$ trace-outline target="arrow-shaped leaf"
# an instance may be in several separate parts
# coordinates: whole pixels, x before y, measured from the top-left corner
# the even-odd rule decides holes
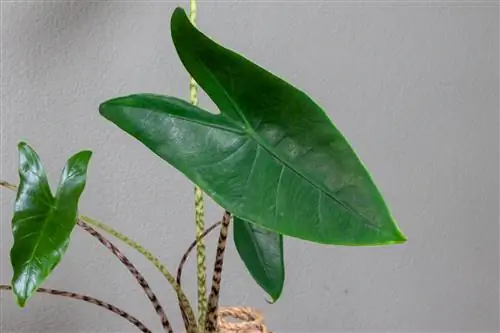
[[[234,216],[233,230],[234,236],[234,241],[238,252],[243,262],[254,279],[261,287],[265,291],[270,295],[273,301],[277,301],[280,296],[283,289],[285,275],[283,249],[283,239],[282,235],[266,229],[256,224],[248,222]]]
[[[383,199],[365,168],[344,137],[334,126],[321,108],[304,93],[241,56],[215,43],[196,29],[189,21],[184,11],[178,7],[172,16],[171,27],[174,44],[185,67],[218,106],[222,114],[214,115],[175,98],[147,94],[122,97],[103,103],[100,108],[101,114],[140,141],[187,176],[225,209],[245,220],[254,222],[281,234],[320,243],[346,245],[376,245],[405,242],[405,238],[398,228]]]
[[[19,146],[19,173],[20,179],[12,223],[14,242],[10,255],[13,270],[12,287],[18,303],[23,308],[29,298],[35,291],[47,278],[60,261],[68,246],[71,233],[76,223],[79,198],[85,186],[87,168],[91,155],[91,151],[81,151],[69,159],[62,173],[56,196],[52,195],[43,166],[36,152],[28,144],[21,142]]]

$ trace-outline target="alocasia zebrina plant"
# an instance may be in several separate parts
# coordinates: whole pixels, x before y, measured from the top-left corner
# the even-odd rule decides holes
[[[191,23],[184,10],[177,8],[171,17],[171,37],[183,66],[218,107],[220,113],[214,114],[178,98],[148,93],[135,94],[111,99],[101,104],[99,111],[101,115],[141,142],[154,153],[177,169],[198,186],[226,211],[222,225],[226,227],[232,214],[234,240],[238,253],[256,282],[276,301],[282,292],[284,279],[283,236],[292,237],[323,244],[355,246],[369,246],[401,243],[405,240],[373,180],[348,142],[323,111],[307,94],[242,56],[218,44],[202,33]],[[43,172],[36,173],[37,168],[43,171],[36,155],[27,145],[20,145],[20,182],[13,223],[14,245],[11,256],[15,274],[13,285],[19,304],[24,305],[25,301],[46,278],[60,259],[68,245],[70,233],[77,220],[77,202],[85,182],[85,171],[91,153],[79,153],[69,161],[57,194],[52,196]],[[195,333],[192,313],[183,311],[186,328]],[[176,290],[184,309],[189,308],[181,289],[166,275]],[[212,331],[214,326],[199,324],[198,331]],[[218,290],[212,287],[211,300],[218,299]],[[31,159],[31,165],[26,167],[25,159]],[[225,244],[225,235],[221,234],[221,244]],[[220,275],[220,267],[216,265],[215,273]],[[208,313],[207,322],[215,320]]]

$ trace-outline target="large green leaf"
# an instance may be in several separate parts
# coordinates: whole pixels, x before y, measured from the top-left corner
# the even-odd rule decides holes
[[[276,301],[280,296],[283,289],[285,274],[283,255],[283,239],[282,235],[266,229],[256,224],[248,222],[234,216],[233,230],[235,245],[240,256],[253,278],[261,287],[265,291],[270,295],[273,301]]]
[[[85,186],[87,168],[91,155],[91,151],[81,151],[69,159],[62,173],[56,196],[52,195],[43,166],[36,152],[26,143],[20,142],[19,147],[19,172],[20,180],[17,194],[12,222],[12,230],[14,238],[14,243],[10,255],[13,272],[12,285],[18,304],[23,307],[31,295],[47,278],[60,261],[68,246],[71,233],[76,223],[77,217],[78,200]]]
[[[172,16],[171,27],[174,44],[185,67],[220,109],[221,114],[215,115],[175,98],[148,94],[132,95],[110,100],[100,105],[100,114],[139,140],[154,152],[182,172],[224,208],[246,221],[252,221],[278,233],[320,243],[346,245],[374,245],[404,242],[405,238],[397,226],[376,186],[353,150],[343,136],[334,126],[321,108],[304,93],[241,56],[215,43],[192,26],[184,11],[178,7]]]

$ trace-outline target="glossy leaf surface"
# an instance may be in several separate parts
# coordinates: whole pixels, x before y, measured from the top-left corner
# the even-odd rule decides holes
[[[233,230],[235,244],[238,252],[242,260],[250,273],[259,286],[270,295],[273,301],[278,300],[283,289],[285,276],[283,246],[283,236],[253,223],[234,217]]]
[[[103,116],[139,140],[154,152],[182,172],[224,208],[247,221],[252,221],[280,234],[320,243],[344,245],[374,245],[396,243],[405,241],[376,186],[355,153],[341,133],[334,126],[321,108],[304,93],[241,56],[215,43],[192,26],[183,10],[178,8],[171,18],[171,31],[174,44],[184,66],[220,109],[221,114],[215,115],[175,98],[148,94],[132,95],[114,99],[102,104],[99,110]]]
[[[87,168],[91,155],[91,151],[82,151],[69,159],[62,173],[57,193],[53,196],[42,164],[36,152],[27,143],[19,143],[19,172],[20,180],[15,204],[12,228],[14,242],[10,255],[13,270],[12,287],[19,305],[23,307],[28,299],[47,278],[60,261],[68,246],[71,232],[76,224],[78,205],[78,201],[85,186]]]

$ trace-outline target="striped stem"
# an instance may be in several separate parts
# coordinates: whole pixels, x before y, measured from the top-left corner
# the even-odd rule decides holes
[[[74,299],[79,300],[90,303],[103,308],[125,319],[138,328],[140,332],[147,333],[152,333],[152,331],[145,326],[142,322],[135,317],[129,314],[123,310],[113,305],[92,297],[72,292],[58,290],[45,288],[38,288],[35,292],[42,293],[52,295],[65,297]],[[0,291],[11,291],[13,287],[6,285],[0,285]]]
[[[99,240],[99,242],[111,251],[126,267],[135,278],[140,285],[142,287],[153,306],[156,312],[160,317],[162,326],[165,332],[169,333],[173,333],[172,329],[165,312],[158,299],[143,276],[135,267],[125,255],[113,244],[98,232],[87,224],[81,220],[78,220],[77,225]]]
[[[80,216],[79,218],[84,222],[97,228],[102,230],[120,240],[134,249],[144,256],[149,261],[161,272],[174,289],[180,302],[181,311],[186,327],[190,327],[187,330],[188,333],[197,333],[197,323],[190,303],[183,291],[176,282],[174,277],[162,263],[153,254],[138,243],[116,230],[103,223],[86,216]],[[18,188],[16,186],[6,181],[0,180],[0,186],[14,191]]]
[[[196,246],[198,239],[192,243],[182,257],[182,258],[179,264],[177,272],[176,282],[180,287],[181,285],[181,281],[183,268],[189,256],[192,251]],[[205,237],[218,226],[223,222],[219,221],[204,231],[201,236],[203,238]]]
[[[214,267],[212,281],[211,292],[208,301],[207,315],[205,325],[205,333],[217,333],[217,314],[220,291],[221,280],[223,265],[224,255],[226,247],[228,231],[231,218],[231,214],[226,210],[222,219],[222,225],[220,231]]]
[[[103,223],[86,216],[80,216],[80,219],[92,226],[102,230],[120,240],[134,249],[144,256],[149,261],[161,272],[176,292],[181,312],[187,332],[193,333],[197,333],[198,331],[196,319],[189,301],[181,287],[176,281],[174,277],[159,260],[159,259],[141,245],[118,231]]]

